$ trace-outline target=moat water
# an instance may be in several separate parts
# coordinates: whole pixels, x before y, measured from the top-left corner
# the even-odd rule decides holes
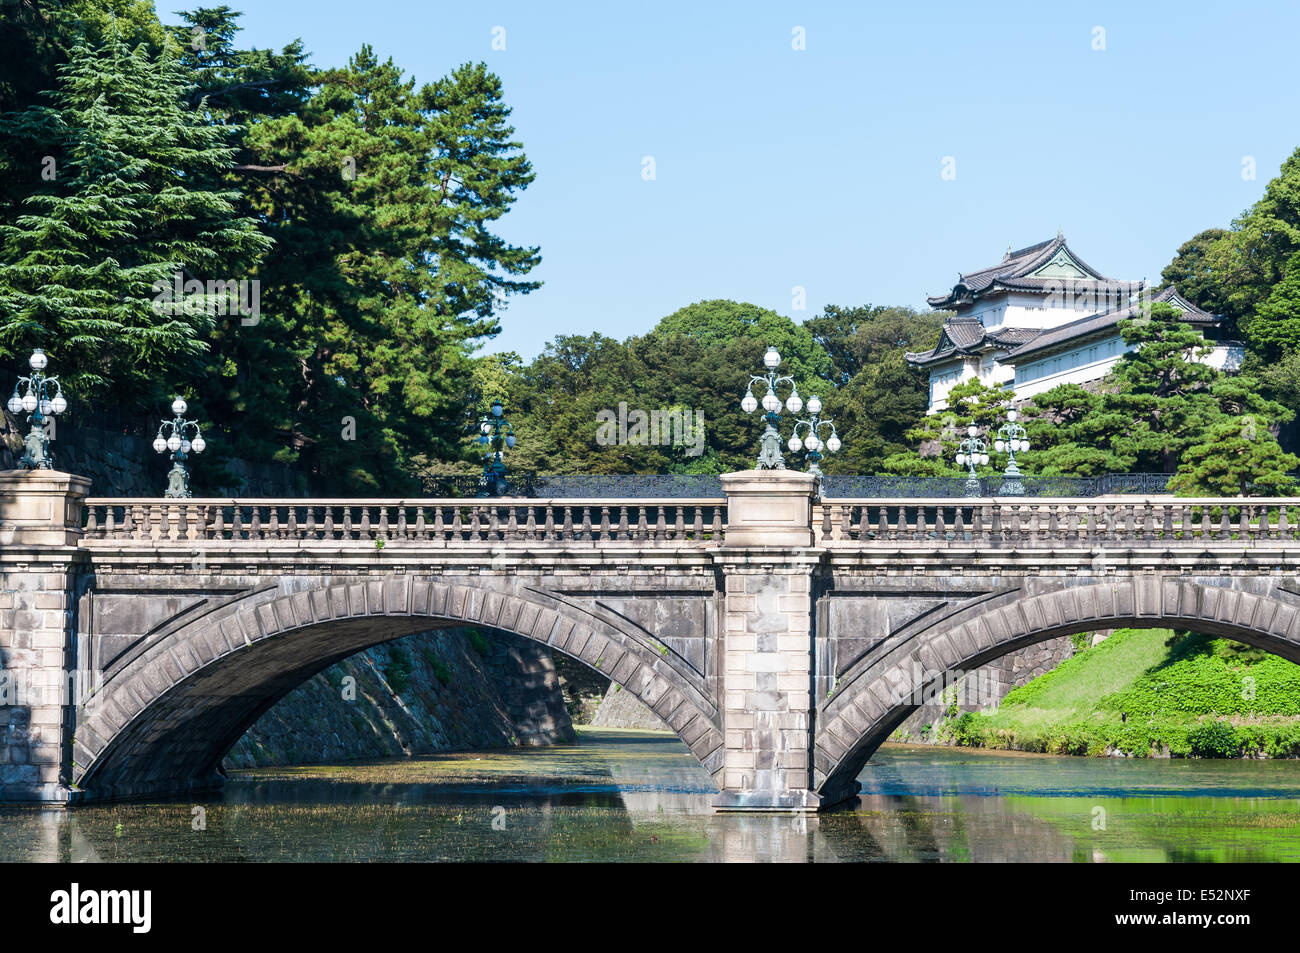
[[[1064,758],[891,744],[880,750],[860,776],[864,791],[857,804],[815,817],[713,815],[711,781],[674,735],[586,729],[578,746],[449,754],[410,760],[254,770],[237,773],[221,795],[208,801],[87,805],[67,810],[0,807],[0,861],[1064,861],[1300,861],[1300,761],[1197,761]]]

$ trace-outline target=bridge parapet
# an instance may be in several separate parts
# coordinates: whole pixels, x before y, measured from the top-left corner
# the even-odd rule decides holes
[[[1109,499],[1088,498],[1039,500],[1026,498],[901,500],[866,499],[825,501],[815,507],[814,520],[819,545],[833,549],[905,544],[962,548],[993,546],[1083,548],[1109,544],[1129,546],[1197,547],[1228,542],[1246,546],[1300,541],[1300,500],[1292,498],[1220,498],[1130,497]]]
[[[626,543],[670,547],[721,545],[726,517],[725,499],[551,500],[523,499],[472,500],[454,499],[384,500],[306,499],[195,499],[181,500],[94,498],[87,500],[86,541],[297,541],[305,543],[365,543],[412,542],[436,548],[506,543],[523,544],[551,543],[570,544]]]

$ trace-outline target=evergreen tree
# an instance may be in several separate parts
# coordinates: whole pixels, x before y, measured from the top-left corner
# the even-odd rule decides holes
[[[1289,259],[1281,280],[1272,286],[1267,299],[1260,305],[1253,316],[1244,322],[1244,330],[1249,336],[1254,352],[1267,364],[1275,363],[1282,355],[1300,351],[1300,251]]]
[[[35,107],[0,120],[0,134],[59,143],[63,161],[49,187],[28,197],[14,223],[0,225],[0,357],[22,356],[33,346],[45,347],[76,399],[99,402],[111,391],[118,406],[139,407],[171,389],[205,347],[205,338],[217,320],[240,320],[216,315],[218,301],[205,294],[160,303],[159,288],[172,289],[176,278],[204,280],[244,280],[271,242],[259,233],[253,220],[237,212],[238,195],[213,184],[232,160],[229,130],[210,124],[187,104],[188,74],[171,49],[153,57],[142,44],[133,49],[113,35],[99,45],[77,47],[61,72],[52,107]]]

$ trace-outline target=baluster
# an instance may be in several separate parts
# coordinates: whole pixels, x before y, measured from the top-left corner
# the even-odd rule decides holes
[[[1155,529],[1154,508],[1152,504],[1148,502],[1142,503],[1143,517],[1142,539],[1145,541],[1150,541],[1155,539]]]
[[[235,501],[232,506],[232,540],[240,540],[244,539],[243,507]]]
[[[419,504],[416,508],[416,518],[414,530],[415,539],[423,541],[428,539],[428,527],[425,516],[425,507]]]
[[[343,513],[342,528],[342,538],[349,541],[354,539],[353,511],[353,507],[345,505],[342,509]]]
[[[572,507],[566,504],[563,508],[563,518],[559,537],[561,541],[567,541],[573,539],[573,528]]]
[[[1284,504],[1279,506],[1279,511],[1277,527],[1277,532],[1278,538],[1285,540],[1290,540],[1290,536],[1288,520],[1288,507]]]
[[[628,510],[628,506],[619,506],[619,519],[615,534],[616,540],[626,540],[630,538]]]
[[[713,506],[713,516],[711,533],[714,543],[721,543],[723,539],[724,529],[723,513],[723,505]]]
[[[646,509],[643,505],[638,507],[638,516],[635,539],[639,541],[643,541],[648,539],[650,534],[646,514]]]
[[[88,538],[97,538],[96,534],[97,526],[97,506],[87,506],[87,520],[84,530],[84,535]]]
[[[1175,537],[1174,506],[1169,504],[1161,504],[1163,519],[1163,536],[1166,541],[1172,541]]]
[[[323,529],[323,539],[331,541],[335,539],[335,530],[334,507],[327,504],[324,508]]]
[[[674,540],[681,540],[685,537],[684,508],[680,505],[675,506],[676,514],[673,535]]]
[[[492,505],[487,508],[486,515],[486,519],[485,538],[490,541],[497,541],[501,538],[500,533],[499,509],[496,505]]]
[[[513,503],[508,506],[507,532],[508,538],[512,540],[516,540],[520,539],[520,530],[517,515],[517,508]]]
[[[1210,540],[1212,536],[1210,507],[1206,506],[1201,506],[1201,518],[1200,537],[1203,541]]]
[[[1239,516],[1239,538],[1243,543],[1250,539],[1252,535],[1252,522],[1250,514],[1251,508],[1244,504],[1240,507]]]
[[[1231,539],[1230,507],[1226,506],[1220,507],[1221,515],[1219,535],[1218,539]]]
[[[543,540],[554,540],[555,534],[554,505],[548,505],[546,509],[543,533]]]
[[[468,539],[472,541],[476,541],[480,539],[480,506],[470,506],[470,519],[468,531]]]
[[[909,529],[907,515],[907,510],[906,506],[900,504],[898,508],[898,513],[895,525],[895,533],[891,538],[899,540],[904,540],[908,538]]]
[[[592,523],[590,511],[590,507],[584,505],[582,509],[582,518],[580,539],[585,540],[593,540]]]
[[[447,538],[443,514],[443,507],[437,504],[434,508],[434,520],[433,535],[436,540],[445,542]]]
[[[286,537],[293,540],[299,539],[299,524],[297,516],[298,506],[290,504],[287,508],[287,520]]]
[[[258,505],[251,505],[252,516],[249,534],[249,538],[259,540],[265,538],[262,530],[261,507]]]
[[[303,530],[305,538],[309,540],[314,540],[318,539],[318,531],[316,515],[316,509],[313,505],[306,508],[306,518],[305,525]]]
[[[887,507],[881,506],[878,511],[877,530],[877,538],[881,540],[886,540],[890,538],[890,532],[887,520]]]
[[[821,507],[822,517],[822,537],[823,541],[832,539],[833,528],[831,514],[831,507],[823,503]]]
[[[987,504],[990,516],[990,528],[989,530],[990,538],[995,541],[1002,541],[1007,538],[1002,525],[1002,504]],[[981,504],[981,510],[985,504]]]
[[[525,529],[525,538],[529,540],[535,540],[537,537],[537,529],[534,506],[528,506],[527,517]]]
[[[694,517],[692,527],[692,538],[697,542],[702,540],[704,535],[702,507],[696,505],[694,508]]]
[[[269,526],[267,537],[278,540],[282,537],[279,516],[279,506],[275,505],[268,506]]]
[[[947,528],[943,512],[943,506],[941,505],[936,507],[935,515],[934,534],[936,541],[943,542],[947,540]]]
[[[382,539],[386,541],[391,538],[389,531],[390,527],[389,512],[389,506],[381,504],[378,508],[379,516],[376,533],[377,538]]]
[[[985,513],[985,504],[980,503],[972,505],[971,513],[972,519],[970,530],[972,540],[981,541],[985,539],[984,519]]]
[[[600,537],[601,541],[608,541],[610,537],[611,524],[610,521],[610,511],[607,505],[601,506],[601,517],[599,529]],[[697,511],[697,536],[702,533],[702,521]]]
[[[409,539],[407,512],[407,507],[403,504],[398,507],[397,534],[397,538],[404,540]]]

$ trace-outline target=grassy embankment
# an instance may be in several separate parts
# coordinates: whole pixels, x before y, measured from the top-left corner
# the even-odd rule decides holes
[[[969,713],[935,727],[934,738],[968,746],[1061,754],[1194,757],[1300,757],[1300,665],[1230,640],[1160,629],[1121,629],[1097,645],[1086,649],[1086,640],[1076,641],[1076,655],[1053,670],[1010,692],[995,711]]]

